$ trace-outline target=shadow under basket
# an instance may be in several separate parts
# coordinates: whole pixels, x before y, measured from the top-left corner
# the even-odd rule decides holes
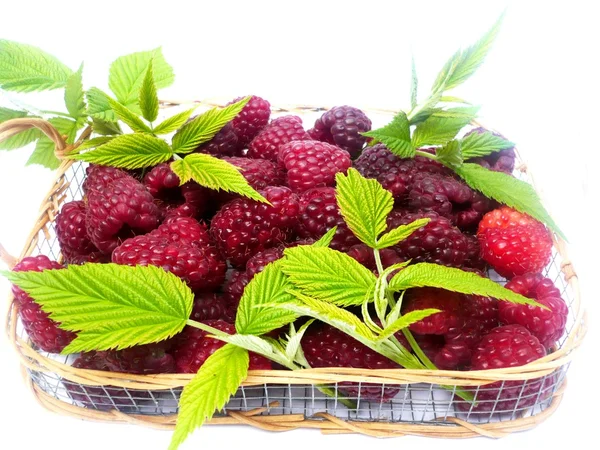
[[[319,428],[324,434],[359,433],[380,437],[410,435],[456,438],[478,436],[501,437],[513,432],[532,428],[550,416],[559,405],[566,386],[566,376],[573,354],[585,335],[585,315],[581,304],[577,277],[567,256],[565,242],[556,239],[551,261],[543,274],[554,281],[569,309],[566,332],[549,355],[523,367],[468,372],[393,369],[377,370],[334,368],[295,371],[250,371],[248,379],[224,408],[208,423],[215,424],[246,424],[271,431],[282,431],[300,428]],[[22,327],[14,302],[7,315],[8,335],[20,357],[27,380],[39,402],[52,411],[91,420],[127,422],[165,429],[174,429],[178,410],[178,401],[183,387],[194,376],[185,374],[134,375],[78,369],[69,365],[76,357],[44,353],[33,346]],[[20,257],[41,254],[60,261],[61,256],[53,222],[62,203],[83,198],[81,187],[85,176],[85,163],[66,161],[58,170],[55,182],[43,202],[37,222]],[[274,108],[274,115],[289,114],[303,115],[305,124],[327,108],[305,107]],[[360,397],[366,386],[371,394],[375,391],[396,393],[390,400],[374,401]],[[465,387],[476,396],[478,408],[454,395],[458,387]],[[393,111],[367,111],[374,123],[387,123]],[[521,163],[514,175],[531,183],[526,166]],[[328,398],[316,386],[326,386],[336,393]],[[343,405],[348,399],[355,403],[355,409]],[[202,102],[200,108],[213,106],[216,102]],[[172,106],[177,102],[164,102],[163,106]]]

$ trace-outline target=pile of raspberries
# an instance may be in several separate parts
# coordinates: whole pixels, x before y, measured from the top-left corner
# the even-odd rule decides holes
[[[287,115],[271,119],[270,103],[254,95],[241,113],[195,152],[209,153],[238,167],[251,186],[269,200],[269,205],[228,193],[212,191],[191,181],[182,185],[167,162],[140,172],[90,165],[83,185],[84,199],[65,203],[54,224],[65,264],[106,263],[159,266],[181,278],[196,293],[192,318],[232,334],[237,306],[247,283],[269,263],[282,257],[285,247],[311,244],[335,225],[338,229],[330,247],[348,254],[373,271],[377,271],[372,251],[358,240],[342,220],[335,197],[335,175],[354,166],[364,177],[377,179],[394,196],[395,206],[387,221],[390,229],[426,217],[431,221],[402,242],[381,252],[383,266],[405,261],[434,263],[487,275],[490,268],[508,280],[506,287],[547,306],[548,310],[432,288],[409,289],[403,297],[403,312],[433,307],[442,311],[409,327],[426,355],[441,370],[477,370],[519,366],[543,357],[564,334],[568,309],[552,281],[541,274],[551,257],[552,238],[545,226],[532,218],[490,200],[466,185],[444,166],[428,158],[401,159],[380,143],[369,147],[362,133],[371,130],[371,121],[360,109],[344,105],[328,110],[306,131],[299,116]],[[194,373],[222,343],[192,327],[168,341],[119,351],[92,352],[81,355],[73,364],[79,368],[139,374]],[[316,323],[311,325],[301,344],[311,367],[397,368],[396,364],[328,325]],[[76,335],[61,329],[26,293],[13,287],[21,319],[33,343],[45,352],[59,353]],[[537,398],[541,380],[509,381],[502,388],[495,382],[479,392],[477,407],[465,401],[465,409],[488,411],[498,398],[497,411],[530,406]],[[350,383],[341,383],[340,390],[348,395],[377,400],[393,398],[399,388],[363,385],[360,389]],[[85,393],[79,385],[69,384],[67,388],[74,399],[93,408],[127,407],[131,399],[125,394],[123,402],[92,401],[96,387]],[[476,160],[488,169],[513,173],[515,157],[513,148]],[[23,258],[14,271],[40,271],[64,266],[43,256]],[[250,369],[271,370],[271,361],[253,354]],[[396,337],[410,348],[401,332]],[[113,397],[120,398],[118,388],[113,388]]]

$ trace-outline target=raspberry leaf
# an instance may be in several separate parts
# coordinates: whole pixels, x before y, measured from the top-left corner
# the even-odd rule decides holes
[[[287,342],[285,348],[285,353],[288,360],[293,362],[299,360],[305,363],[306,359],[305,359],[300,345],[303,337],[305,333],[308,328],[314,321],[314,319],[311,319],[301,326],[299,330],[296,331],[293,323],[290,324],[290,330]]]
[[[225,334],[217,336],[213,336],[217,339],[255,353],[265,356],[266,358],[280,363],[287,364],[288,360],[282,353],[278,351],[278,347],[274,346],[266,340],[258,336],[250,334],[238,334],[230,335]]]
[[[36,47],[7,40],[0,40],[0,87],[6,91],[29,92],[51,90],[65,87],[69,78],[74,72],[53,56]]]
[[[180,278],[160,268],[152,266],[139,266],[133,267],[114,264],[100,264],[88,263],[83,265],[70,265],[64,269],[35,272],[4,272],[6,278],[32,296],[45,312],[49,313],[51,318],[61,323],[61,328],[78,332],[78,337],[65,349],[64,353],[122,348],[164,340],[180,332],[190,316],[193,302],[193,293]]]
[[[312,247],[329,247],[337,231],[337,225],[336,225],[325,233],[324,235],[312,244]]]
[[[183,389],[179,405],[179,412],[174,433],[168,450],[176,450],[195,429],[201,426],[214,415],[215,411],[223,409],[230,397],[237,391],[243,380],[247,377],[249,364],[249,356],[247,350],[232,345],[226,344],[210,356],[204,363],[194,378]]]
[[[237,116],[252,97],[249,96],[237,102],[222,108],[214,108],[198,116],[181,128],[173,137],[172,143],[175,153],[182,154],[191,152],[201,144],[210,140],[229,122]]]
[[[156,85],[154,81],[153,68],[153,60],[150,60],[139,94],[139,104],[143,116],[147,121],[152,122],[158,117],[159,107],[159,102]]]
[[[461,144],[460,140],[453,139],[440,148],[436,149],[436,160],[450,168],[456,168],[461,166],[463,162],[463,158],[461,150]]]
[[[101,136],[86,140],[82,144],[77,147],[77,151],[81,151],[96,148],[111,141],[115,137],[111,136]]]
[[[284,250],[286,258],[281,262],[283,271],[289,278],[292,284],[305,294],[327,302],[342,306],[360,305],[368,292],[372,290],[376,282],[376,277],[371,271],[346,254],[326,247],[298,246]]]
[[[43,134],[38,140],[34,151],[26,163],[26,165],[36,164],[54,170],[60,166],[61,162],[55,155],[55,143]],[[67,143],[74,143],[78,132],[82,125],[74,120],[62,117],[55,117],[48,120],[66,139]]]
[[[186,123],[191,115],[195,109],[195,107],[193,108],[174,115],[171,117],[166,119],[154,128],[153,132],[158,135],[171,133],[177,130]]]
[[[296,319],[295,314],[276,309],[269,305],[284,303],[293,300],[293,296],[286,291],[292,287],[288,279],[281,270],[281,264],[277,262],[268,264],[262,272],[256,274],[244,290],[237,311],[235,326],[238,333],[260,335],[264,334],[288,324]]]
[[[152,131],[149,126],[144,123],[135,113],[125,106],[114,100],[110,98],[108,101],[111,108],[116,114],[118,118],[131,128],[134,132],[143,133],[151,133]]]
[[[138,133],[134,134],[120,135],[114,138],[109,142],[91,151],[69,155],[68,158],[93,163],[128,169],[133,169],[153,166],[169,160],[173,155],[171,148],[165,141],[146,134]]]
[[[0,141],[0,150],[14,150],[25,146],[35,141],[44,134],[36,128],[33,128],[19,133],[3,141]],[[28,117],[35,117],[30,115],[25,111],[13,110],[8,108],[0,107],[0,123],[13,119]]]
[[[461,141],[461,146],[463,158],[466,160],[471,158],[485,156],[494,152],[514,147],[514,143],[492,133],[492,132],[487,131],[482,133],[472,133],[464,137]]]
[[[508,301],[512,303],[536,306],[546,309],[546,307],[533,300],[516,293],[487,278],[482,277],[475,273],[462,271],[462,270],[429,263],[419,263],[408,266],[398,273],[390,280],[388,288],[393,291],[403,291],[410,288],[419,287],[431,287],[444,289],[465,294],[473,294]]]
[[[88,105],[87,110],[87,114],[93,117],[104,121],[115,122],[117,117],[110,104],[110,96],[98,88],[92,87],[86,93],[86,97]]]
[[[66,83],[64,98],[67,110],[74,119],[85,117],[86,106],[84,100],[84,94],[82,80],[83,62],[77,72],[73,73],[68,79]]]
[[[412,138],[412,144],[417,148],[426,145],[443,145],[447,143],[457,135],[459,131],[472,121],[477,115],[479,107],[467,106],[469,107],[458,107],[445,110],[436,111],[424,121],[416,126]]]
[[[504,173],[489,170],[477,164],[469,163],[465,163],[460,168],[455,168],[455,172],[472,188],[480,192],[486,196],[521,212],[529,215],[548,226],[552,230],[561,237],[566,240],[564,233],[562,232],[544,207],[538,195],[533,187],[527,183]]]
[[[393,246],[409,237],[414,232],[420,228],[423,227],[429,223],[431,219],[427,218],[422,218],[405,225],[403,225],[391,230],[383,235],[377,240],[376,249],[382,249]]]
[[[122,130],[118,122],[112,121],[108,121],[100,119],[94,117],[92,120],[92,126],[94,133],[105,136],[112,136],[122,134]]]
[[[237,193],[251,199],[264,203],[269,203],[262,195],[252,188],[244,177],[236,167],[225,161],[206,154],[195,153],[187,156],[183,159],[178,159],[171,164],[171,168],[175,174],[177,174],[183,184],[192,179],[197,183],[208,188],[218,190]]]
[[[378,341],[384,340],[392,336],[397,332],[409,326],[414,323],[441,311],[433,308],[412,311],[398,318],[393,322],[387,325],[382,331],[377,338]]]
[[[386,219],[393,206],[394,201],[391,193],[382,187],[376,180],[364,178],[356,169],[350,168],[345,176],[343,173],[336,174],[336,197],[340,212],[351,231],[363,242],[373,248],[377,247],[377,237],[387,229]]]
[[[384,144],[389,148],[391,152],[403,158],[407,158],[414,157],[415,153],[415,149],[411,143],[409,123],[405,112],[400,111],[388,125],[378,129],[363,133],[362,134]]]

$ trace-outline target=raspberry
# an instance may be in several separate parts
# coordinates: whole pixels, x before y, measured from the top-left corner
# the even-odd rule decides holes
[[[174,358],[167,352],[170,343],[167,341],[157,343],[137,346],[128,348],[121,350],[112,350],[101,352],[105,359],[108,370],[118,372],[143,375],[146,374],[175,373],[176,370]]]
[[[85,202],[81,201],[71,201],[63,205],[60,212],[57,216],[55,222],[56,235],[58,240],[65,263],[72,264],[81,264],[87,262],[106,262],[110,261],[110,256],[101,253],[90,240],[87,233],[85,224],[86,212]]]
[[[282,258],[285,247],[280,246],[267,249],[256,254],[247,261],[246,266],[246,272],[249,279],[253,278],[255,274],[263,271],[266,266],[270,263]]]
[[[217,156],[241,156],[241,152],[243,148],[243,144],[241,144],[236,133],[235,132],[233,124],[229,122],[209,141],[199,146],[195,152],[211,154]]]
[[[387,222],[390,230],[423,218],[429,218],[430,222],[413,232],[410,236],[393,247],[399,256],[405,260],[410,259],[414,262],[427,262],[454,267],[461,267],[467,258],[468,244],[467,239],[459,229],[453,226],[450,220],[432,211],[416,213],[408,213],[398,210],[394,210],[388,215]]]
[[[302,348],[305,356],[310,366],[315,368],[326,367],[345,367],[367,369],[386,369],[399,368],[398,364],[375,352],[341,331],[326,324],[321,325],[312,325],[307,331],[302,340]],[[340,390],[350,396],[360,395],[362,399],[375,400],[390,400],[401,390],[396,387],[387,387],[382,391],[381,385],[363,383],[359,389],[355,383],[343,382],[339,384]]]
[[[402,307],[402,313],[405,314],[412,311],[432,308],[439,309],[440,311],[421,320],[410,325],[410,330],[419,334],[429,334],[444,335],[461,324],[461,296],[453,292],[435,288],[414,288],[405,291]]]
[[[471,363],[472,370],[483,370],[522,366],[538,359],[546,355],[546,350],[536,337],[530,334],[528,330],[518,325],[508,325],[495,328],[482,338],[473,355]],[[524,381],[499,381],[480,387],[475,399],[477,407],[468,402],[456,402],[458,409],[463,411],[488,412],[498,413],[505,412],[511,412],[532,406],[538,399],[544,399],[544,394],[540,395],[540,390],[546,388],[552,380],[552,376],[543,382],[541,378]],[[475,393],[477,388],[472,388]]]
[[[232,296],[228,296],[227,294],[209,293],[200,293],[195,296],[192,312],[190,318],[195,321],[216,320],[223,320],[229,323],[233,323],[235,320],[235,315],[239,301],[238,297],[236,302]]]
[[[208,290],[219,287],[225,279],[226,265],[211,242],[206,228],[192,218],[174,217],[169,219],[153,232],[143,235],[128,239],[114,250],[112,257],[114,263],[133,266],[140,265],[145,266],[152,264],[176,275],[186,282],[192,290]]]
[[[295,192],[302,192],[316,187],[335,186],[335,174],[339,172],[345,173],[351,165],[350,155],[345,151],[331,144],[311,140],[306,141],[293,141],[280,147],[278,158],[279,164],[287,170],[286,184]]]
[[[233,129],[238,138],[239,144],[244,146],[250,142],[268,123],[271,111],[269,102],[257,96],[252,96],[248,103],[244,107],[240,113],[231,121]],[[227,104],[232,104],[242,99],[242,97],[240,97]]]
[[[469,162],[477,163],[491,170],[504,172],[511,175],[514,170],[516,154],[515,153],[514,146],[497,152],[493,152],[490,154],[480,158],[472,158]],[[484,128],[480,127],[472,130],[465,135],[465,137],[471,134],[476,133],[480,134],[489,131]],[[501,134],[495,132],[491,132],[496,136],[504,138]]]
[[[350,256],[369,269],[377,273],[377,269],[373,250],[365,244],[358,244],[351,247],[346,253]],[[404,261],[392,248],[387,248],[379,250],[379,251],[383,267],[386,268],[394,264]]]
[[[19,316],[28,335],[32,342],[42,350],[51,353],[59,353],[76,337],[75,333],[63,330],[59,328],[59,323],[49,318],[49,315],[41,310],[40,306],[25,292],[18,287],[13,285],[12,290],[15,302],[19,310]],[[26,257],[13,267],[13,271],[18,272],[40,272],[51,269],[59,269],[64,268],[59,263],[52,261],[44,255],[40,255],[33,257]]]
[[[233,270],[229,278],[227,279],[222,288],[225,300],[228,306],[226,313],[226,317],[227,321],[233,323],[237,312],[237,309],[245,288],[251,279],[245,271]]]
[[[187,327],[178,337],[174,353],[177,369],[179,373],[196,373],[207,359],[211,355],[220,348],[224,346],[224,342],[213,338],[207,337],[208,333],[197,328],[191,327]],[[268,370],[272,369],[271,362],[262,356],[250,352],[250,370]],[[235,334],[235,326],[221,320],[209,320],[201,322],[205,324],[229,334]]]
[[[280,147],[285,144],[292,141],[311,140],[310,135],[303,129],[301,117],[290,115],[277,118],[260,131],[258,135],[253,139],[248,148],[248,156],[252,158],[258,158],[265,159],[277,162],[278,155]]]
[[[284,175],[281,169],[274,163],[270,161],[256,159],[237,157],[226,158],[224,160],[241,169],[241,172],[252,187],[257,190],[265,189],[268,186],[274,186],[283,185],[284,179]]]
[[[483,258],[487,262],[501,275],[508,278],[530,272],[535,273],[541,272],[544,267],[549,263],[552,249],[552,239],[550,233],[543,224],[528,216],[505,206],[504,206],[485,215],[480,224],[477,233]]]
[[[525,296],[534,299],[539,303],[546,306],[550,310],[545,310],[539,307],[504,302],[500,302],[499,307],[500,322],[504,324],[517,324],[525,327],[547,348],[551,348],[564,333],[568,314],[568,307],[560,295],[560,291],[556,288],[551,280],[539,274],[529,274],[516,276],[505,285],[506,288]]]
[[[309,189],[300,195],[300,210],[299,223],[295,230],[300,237],[318,239],[336,225],[338,228],[330,246],[336,250],[347,251],[351,246],[361,243],[347,226],[339,211],[335,193],[335,188],[331,187]]]
[[[483,259],[481,255],[481,248],[477,237],[478,236],[466,233],[464,235],[467,241],[467,256],[463,264],[465,268],[476,269],[485,273],[487,269],[487,263]]]
[[[221,252],[234,266],[243,267],[250,257],[262,250],[279,245],[291,238],[293,228],[296,224],[299,211],[298,197],[285,187],[268,187],[260,192],[272,204],[270,205],[245,198],[236,199],[224,205],[212,219],[210,231]]]
[[[320,118],[316,120],[314,127],[308,132],[313,139],[333,144],[347,151],[354,157],[358,155],[364,146],[367,138],[360,134],[371,130],[371,120],[360,109],[349,106],[336,106],[323,114]]]
[[[101,189],[107,186],[114,181],[121,178],[127,178],[128,174],[123,170],[109,166],[103,166],[92,164],[86,168],[86,177],[83,182],[82,187],[84,194],[89,195],[90,191]]]

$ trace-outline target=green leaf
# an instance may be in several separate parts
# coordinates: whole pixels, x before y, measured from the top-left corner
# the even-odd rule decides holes
[[[300,356],[298,352],[302,352],[300,345],[303,337],[305,333],[308,328],[314,322],[313,318],[302,325],[298,331],[296,332],[295,328],[293,323],[290,324],[290,329],[289,338],[286,344],[285,351],[286,356],[288,360],[293,362]]]
[[[459,131],[472,121],[476,117],[479,107],[470,107],[458,107],[440,111],[437,111],[423,122],[416,126],[412,139],[413,146],[417,148],[426,145],[444,145],[455,137]]]
[[[77,135],[77,131],[83,127],[84,125],[72,119],[63,117],[54,117],[47,120],[60,132],[61,135],[66,136],[67,143],[74,143]]]
[[[393,291],[403,291],[410,288],[419,287],[431,287],[444,289],[465,294],[471,294],[494,298],[518,304],[523,304],[541,307],[547,309],[546,307],[530,299],[505,288],[492,280],[471,272],[466,272],[459,269],[447,267],[429,263],[419,263],[405,267],[390,280],[388,288]]]
[[[61,161],[55,156],[55,145],[53,141],[48,138],[42,133],[33,152],[28,159],[25,165],[27,166],[32,165],[40,165],[51,170],[55,170],[61,165]]]
[[[172,67],[165,60],[160,47],[154,50],[135,53],[120,57],[111,64],[109,78],[109,87],[116,96],[118,101],[124,105],[137,104],[140,90],[150,62],[152,59],[154,81],[157,89],[165,88],[172,84],[174,80],[174,75]]]
[[[480,192],[486,196],[521,212],[529,215],[548,226],[553,231],[566,240],[566,238],[564,234],[553,220],[542,204],[538,195],[531,185],[523,181],[501,172],[491,171],[477,164],[469,163],[465,163],[459,168],[454,170],[470,187]]]
[[[326,247],[298,246],[284,250],[286,257],[282,262],[282,270],[289,278],[291,283],[307,295],[342,306],[357,305],[361,304],[365,296],[375,285],[376,277],[371,271],[346,254]]]
[[[101,136],[86,140],[82,144],[77,147],[77,151],[81,151],[96,148],[109,142],[115,138],[112,136]]]
[[[181,279],[159,267],[149,266],[128,266],[113,264],[100,264],[88,263],[83,265],[70,265],[64,269],[39,272],[4,272],[5,277],[32,296],[53,319],[61,323],[61,328],[78,332],[78,337],[65,349],[65,353],[126,347],[160,341],[175,335],[183,329],[190,315],[193,302],[193,294]]]
[[[168,450],[176,450],[195,429],[201,426],[214,415],[215,411],[223,409],[230,397],[237,391],[243,380],[248,376],[249,356],[247,350],[227,344],[210,356],[203,364],[195,377],[184,387],[179,404],[179,412],[175,430]]]
[[[0,40],[0,88],[8,91],[27,92],[50,90],[65,87],[68,79],[73,72],[56,58],[36,47],[7,40]]]
[[[3,107],[0,107],[0,123],[13,119],[26,117],[29,115],[27,111],[15,110]]]
[[[215,338],[222,341],[255,353],[262,355],[271,360],[282,360],[282,354],[278,350],[279,346],[273,346],[272,343],[258,336],[250,334],[237,334],[231,335],[225,334],[223,335],[215,336]],[[279,310],[277,311],[281,312],[283,311]]]
[[[177,130],[187,122],[189,118],[196,108],[196,107],[193,108],[174,115],[166,119],[154,128],[154,134],[167,134]]]
[[[410,158],[415,156],[415,149],[411,143],[409,122],[405,113],[400,111],[389,124],[381,128],[364,133],[361,133],[365,136],[373,138],[382,143],[393,153],[403,158]]]
[[[188,153],[196,149],[199,145],[212,139],[227,123],[234,119],[248,102],[251,97],[247,97],[235,103],[222,108],[214,108],[196,117],[191,121],[184,125],[173,137],[172,143],[175,153]]]
[[[14,150],[25,146],[35,141],[44,134],[36,128],[33,128],[19,133],[5,140],[0,142],[0,150]],[[14,119],[27,117],[28,113],[25,111],[13,110],[8,108],[0,107],[0,123]]]
[[[441,96],[440,98],[440,102],[453,103],[459,103],[467,105],[471,105],[471,103],[459,97],[453,96]]]
[[[312,244],[313,247],[329,247],[336,233],[338,228],[337,225],[336,225],[326,232],[321,238]]]
[[[153,61],[150,60],[139,94],[139,103],[143,116],[147,121],[152,122],[158,117],[159,109],[159,102],[156,85],[155,86],[153,71]]]
[[[122,134],[122,130],[118,122],[111,121],[107,121],[97,118],[93,118],[92,126],[94,133],[102,135],[117,135]]]
[[[187,156],[183,159],[176,160],[171,164],[171,168],[179,177],[182,184],[192,179],[197,183],[210,189],[223,190],[227,192],[233,192],[263,203],[269,203],[264,197],[251,187],[246,179],[236,167],[225,161],[206,154],[195,153]]]
[[[115,113],[110,106],[110,96],[99,89],[94,87],[93,87],[86,91],[86,96],[88,105],[87,110],[87,114],[93,117],[104,121],[115,122],[117,118]]]
[[[173,155],[172,150],[166,142],[158,138],[146,134],[136,133],[137,134],[120,135],[103,145],[94,150],[78,154],[74,154],[67,156],[71,159],[80,160],[93,163],[128,169],[133,169],[153,166],[169,160]]]
[[[442,147],[436,150],[436,159],[440,162],[446,166],[450,168],[457,168],[461,166],[463,162],[463,158],[461,150],[461,144],[460,140],[453,139],[447,143]]]
[[[276,262],[267,265],[263,271],[255,275],[245,288],[238,307],[235,326],[238,333],[260,335],[281,327],[295,320],[296,315],[265,305],[285,303],[294,299],[287,291],[292,286],[282,271],[280,263]]]
[[[393,207],[394,201],[391,193],[382,187],[376,180],[364,178],[356,169],[350,168],[345,176],[343,173],[336,174],[336,197],[340,212],[351,231],[363,242],[373,248],[377,246],[377,237],[387,229],[386,218]]]
[[[152,131],[149,126],[144,123],[136,114],[125,106],[114,100],[109,98],[109,103],[112,110],[116,113],[117,117],[121,120],[127,125],[135,132],[142,133],[151,133]]]
[[[399,242],[407,238],[415,231],[425,226],[430,222],[430,218],[422,218],[405,225],[401,225],[398,227],[391,230],[380,237],[377,241],[376,249],[381,249],[393,246]]]
[[[385,327],[377,338],[378,342],[384,340],[390,337],[400,330],[406,328],[412,324],[432,315],[436,313],[440,312],[440,310],[431,308],[429,309],[419,310],[415,310],[408,313],[403,316],[396,319],[396,320]]]
[[[514,143],[503,138],[503,137],[494,135],[491,131],[486,131],[482,133],[474,132],[464,137],[461,141],[461,146],[463,158],[466,159],[485,156],[494,152],[515,147]]]
[[[417,104],[418,104],[417,100],[418,96],[418,80],[415,61],[414,54],[411,57],[411,96],[410,94],[411,102],[411,107],[412,109],[416,108]]]
[[[67,110],[72,118],[78,119],[85,116],[86,106],[84,100],[84,94],[82,80],[83,62],[77,72],[73,73],[67,80],[64,97]]]

